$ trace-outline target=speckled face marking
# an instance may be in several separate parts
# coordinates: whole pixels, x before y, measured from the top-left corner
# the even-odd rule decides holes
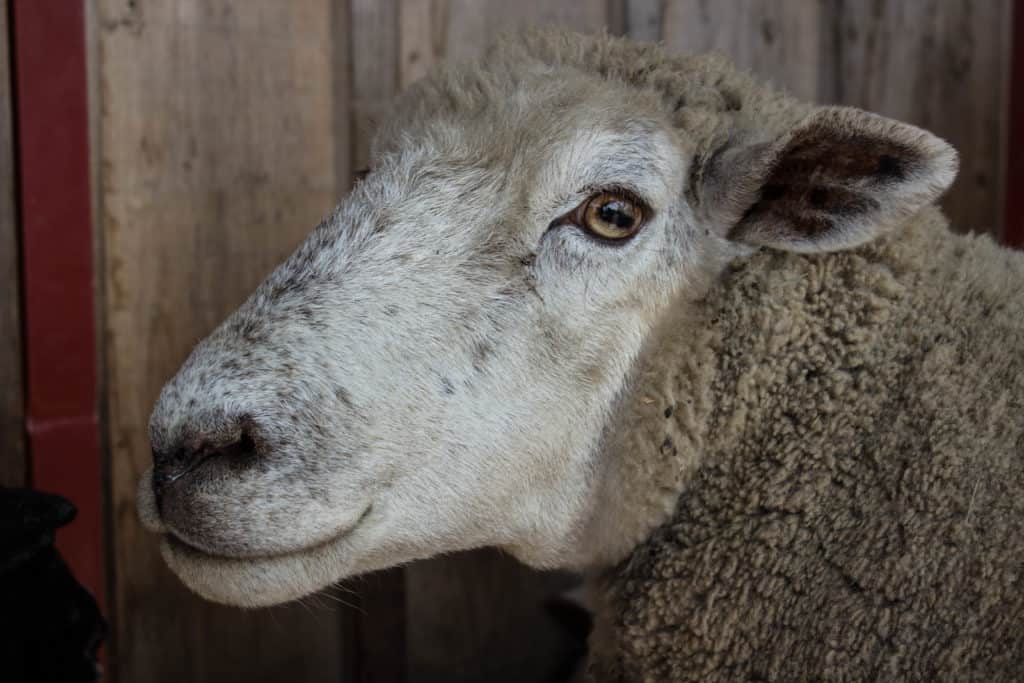
[[[637,382],[637,359],[658,351],[656,330],[683,316],[727,263],[756,245],[807,250],[846,248],[877,234],[886,213],[899,214],[930,200],[945,179],[948,148],[921,131],[849,110],[813,110],[761,88],[717,58],[673,58],[654,47],[555,33],[502,47],[480,65],[440,71],[406,92],[374,143],[373,167],[340,205],[241,307],[197,347],[160,395],[149,423],[155,467],[139,483],[139,509],[146,526],[164,535],[163,557],[188,585],[210,599],[238,605],[271,604],[300,596],[350,575],[459,549],[497,545],[535,566],[591,566],[620,558],[659,519],[632,495],[598,501],[627,456],[615,438]],[[649,507],[660,510],[671,490],[662,486]],[[679,454],[676,443],[665,442],[666,458]]]

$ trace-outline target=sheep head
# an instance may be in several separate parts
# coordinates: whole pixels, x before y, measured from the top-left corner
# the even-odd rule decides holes
[[[617,560],[665,514],[624,509],[613,494],[615,463],[631,455],[614,436],[641,357],[655,344],[657,330],[698,299],[730,260],[759,247],[805,251],[845,250],[871,239],[940,195],[955,175],[955,152],[925,131],[852,109],[812,108],[758,86],[718,57],[671,57],[653,47],[604,38],[544,34],[500,47],[478,66],[440,70],[406,92],[374,144],[373,168],[344,201],[238,310],[197,347],[160,394],[149,425],[155,466],[139,483],[139,509],[146,526],[163,534],[162,555],[188,586],[212,600],[249,607],[293,599],[348,576],[455,550],[498,545],[532,566],[580,568]]]

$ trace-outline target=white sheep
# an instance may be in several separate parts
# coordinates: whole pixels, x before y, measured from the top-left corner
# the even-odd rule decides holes
[[[163,534],[163,557],[188,586],[209,599],[246,607],[288,601],[355,574],[469,547],[499,546],[529,565],[583,570],[599,599],[589,672],[598,680],[1013,679],[1024,666],[1024,258],[980,238],[953,235],[932,202],[954,181],[957,155],[947,144],[922,130],[858,110],[805,105],[753,82],[718,56],[677,57],[653,47],[604,37],[546,34],[505,43],[480,64],[441,69],[407,91],[375,142],[373,172],[237,312],[200,344],[163,391],[150,420],[155,469],[141,480],[138,506],[147,526]]]

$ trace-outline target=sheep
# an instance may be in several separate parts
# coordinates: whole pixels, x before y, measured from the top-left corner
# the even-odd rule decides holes
[[[373,169],[295,253],[195,350],[161,392],[149,423],[154,465],[140,480],[137,503],[144,525],[162,535],[161,554],[186,585],[207,599],[248,608],[292,600],[352,575],[470,547],[498,546],[531,566],[583,571],[597,605],[588,670],[593,680],[1010,679],[1024,666],[1022,453],[1024,430],[1024,258],[980,237],[954,235],[934,203],[956,177],[956,152],[924,130],[859,110],[802,103],[757,82],[719,56],[675,56],[654,45],[550,31],[500,43],[481,63],[442,67],[406,91],[373,142]]]

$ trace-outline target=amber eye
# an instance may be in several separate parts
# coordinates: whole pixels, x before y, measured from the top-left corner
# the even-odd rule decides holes
[[[580,208],[582,209],[579,221],[579,225],[596,236],[608,240],[621,240],[631,237],[638,232],[644,221],[644,210],[640,202],[620,193],[612,192],[602,192],[591,197]]]

